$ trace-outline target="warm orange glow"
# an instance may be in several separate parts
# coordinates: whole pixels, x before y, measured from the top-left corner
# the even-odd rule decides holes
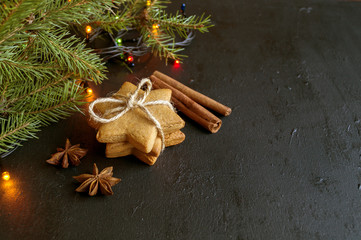
[[[179,60],[175,60],[175,64],[180,64],[180,61]]]
[[[10,179],[10,175],[9,172],[3,172],[2,175],[3,180],[8,181]]]
[[[88,94],[92,94],[93,92],[94,91],[90,88],[89,88],[86,90]]]
[[[151,5],[151,1],[149,0],[147,0],[147,6],[150,6]]]
[[[158,30],[157,29],[153,29],[152,32],[153,36],[158,36]]]
[[[128,62],[133,62],[134,60],[133,56],[129,56],[127,59]]]
[[[152,27],[154,29],[158,29],[159,27],[159,25],[157,24],[153,24]]]
[[[87,25],[85,31],[86,29],[86,33],[88,33],[88,34],[92,32],[92,27],[88,25],[88,27]]]
[[[34,197],[32,186],[30,181],[24,181],[24,179],[21,179],[21,176],[13,175],[9,180],[5,181],[0,181],[0,192],[1,212],[2,216],[6,216],[6,223],[8,223],[15,228],[19,228],[24,226],[18,219],[30,219],[36,211],[33,207],[34,205],[28,203],[33,203],[34,199],[30,197]],[[0,171],[0,176],[2,173]]]

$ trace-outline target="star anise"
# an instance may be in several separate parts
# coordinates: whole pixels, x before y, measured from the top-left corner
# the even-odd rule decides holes
[[[113,167],[108,167],[104,169],[99,173],[98,169],[95,163],[94,162],[93,170],[93,174],[82,174],[78,176],[73,176],[73,178],[82,183],[76,190],[78,192],[86,192],[88,191],[89,196],[95,196],[98,191],[99,187],[100,188],[100,192],[105,195],[113,195],[113,192],[111,187],[115,185],[121,181],[122,180],[111,176],[113,175]]]
[[[80,144],[74,145],[72,146],[68,138],[65,145],[65,149],[61,148],[57,148],[58,153],[52,154],[51,158],[45,161],[48,163],[54,165],[60,165],[60,163],[63,168],[68,168],[70,162],[72,165],[77,166],[80,164],[80,159],[86,155],[87,151],[87,149],[80,148]]]

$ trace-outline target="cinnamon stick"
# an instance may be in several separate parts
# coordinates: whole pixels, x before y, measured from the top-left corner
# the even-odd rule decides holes
[[[227,116],[231,114],[232,110],[228,107],[192,89],[188,87],[174,79],[158,71],[156,71],[152,74],[164,82],[180,91],[201,105],[221,114],[225,116]]]
[[[164,82],[155,76],[153,75],[149,77],[153,83],[154,88],[167,88],[172,90],[172,101],[177,109],[184,113],[187,116],[198,123],[202,126],[210,131],[210,132],[215,133],[221,128],[222,121],[206,109],[181,92],[173,87]]]

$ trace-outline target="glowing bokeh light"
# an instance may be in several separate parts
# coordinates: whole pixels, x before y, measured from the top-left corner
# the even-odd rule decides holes
[[[86,29],[86,33],[88,33],[88,34],[92,32],[92,27],[88,25],[87,27],[86,25],[85,31]]]
[[[133,62],[134,60],[133,56],[129,56],[127,59],[128,62]]]
[[[90,88],[89,88],[86,90],[88,94],[92,94],[93,92],[94,91]]]
[[[8,171],[7,173],[6,171],[2,173],[2,178],[3,180],[8,181],[10,179],[10,175]]]

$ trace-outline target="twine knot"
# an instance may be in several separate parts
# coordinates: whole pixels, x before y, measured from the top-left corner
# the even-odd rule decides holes
[[[154,101],[145,103],[145,100],[149,94],[152,88],[152,82],[147,78],[141,80],[135,91],[127,97],[117,95],[113,95],[117,98],[110,97],[108,98],[99,98],[92,102],[89,106],[89,111],[91,118],[97,122],[104,123],[109,123],[115,121],[121,117],[131,109],[138,108],[145,112],[148,118],[153,122],[156,127],[161,138],[162,144],[162,151],[164,148],[164,133],[160,124],[157,119],[153,116],[147,108],[147,106],[156,105],[165,105],[174,111],[175,111],[173,107],[169,101],[161,100]],[[107,109],[103,115],[105,115],[116,113],[116,115],[110,118],[106,118],[102,116],[98,115],[94,112],[94,108],[97,103],[117,103],[121,106],[111,109]],[[144,85],[145,87],[144,94],[139,97],[139,92]]]

